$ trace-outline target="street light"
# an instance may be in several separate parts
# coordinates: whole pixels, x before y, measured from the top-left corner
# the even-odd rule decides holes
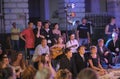
[[[71,24],[73,24],[73,22],[71,18],[75,17],[75,12],[68,12],[68,9],[74,9],[75,8],[75,4],[73,3],[69,4],[71,3],[66,4],[66,6],[64,8],[65,13],[66,17],[66,42],[68,39],[68,23]]]

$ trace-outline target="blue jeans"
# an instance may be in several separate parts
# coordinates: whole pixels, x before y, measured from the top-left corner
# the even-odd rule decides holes
[[[87,45],[88,43],[88,39],[86,38],[80,38],[79,43],[79,45]]]
[[[12,49],[13,49],[17,51],[19,51],[19,40],[11,40],[12,45]]]

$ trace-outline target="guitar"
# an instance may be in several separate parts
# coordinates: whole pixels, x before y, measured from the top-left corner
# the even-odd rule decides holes
[[[51,58],[54,59],[58,56],[62,54],[63,54],[63,48],[57,47],[53,47],[51,50]]]
[[[71,48],[69,49],[77,47],[77,44],[76,44],[74,45],[73,45],[69,47],[66,48]]]

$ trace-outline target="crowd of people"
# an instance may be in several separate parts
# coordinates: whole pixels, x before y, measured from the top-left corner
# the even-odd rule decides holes
[[[29,22],[27,28],[20,32],[19,28],[17,28],[16,23],[12,24],[13,28],[11,30],[11,37],[12,49],[16,51],[13,56],[8,56],[8,54],[4,53],[2,49],[2,45],[1,44],[0,53],[0,79],[98,79],[98,75],[100,76],[106,74],[107,74],[107,72],[104,67],[103,65],[106,64],[108,68],[112,69],[114,65],[115,65],[119,62],[120,42],[119,37],[118,39],[119,31],[115,24],[115,19],[116,18],[112,17],[110,22],[106,27],[105,32],[108,36],[108,40],[105,44],[103,37],[97,40],[98,44],[96,45],[90,45],[90,27],[88,23],[86,18],[84,18],[83,17],[81,25],[77,20],[77,31],[74,33],[70,33],[69,36],[69,40],[66,41],[65,35],[59,30],[59,25],[58,23],[54,23],[52,28],[50,21],[47,21],[43,22],[39,20],[38,22],[37,20],[37,24],[36,28],[33,28],[33,22]],[[25,51],[19,51],[20,47],[19,46],[19,39],[22,39],[25,43]]]

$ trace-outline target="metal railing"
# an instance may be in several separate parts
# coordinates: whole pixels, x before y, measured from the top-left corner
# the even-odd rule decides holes
[[[107,24],[109,23],[109,18],[110,20],[111,15],[106,12],[107,13],[85,13],[85,17],[89,20],[87,21],[91,21],[95,27],[99,27],[97,26],[102,27],[103,27]]]

